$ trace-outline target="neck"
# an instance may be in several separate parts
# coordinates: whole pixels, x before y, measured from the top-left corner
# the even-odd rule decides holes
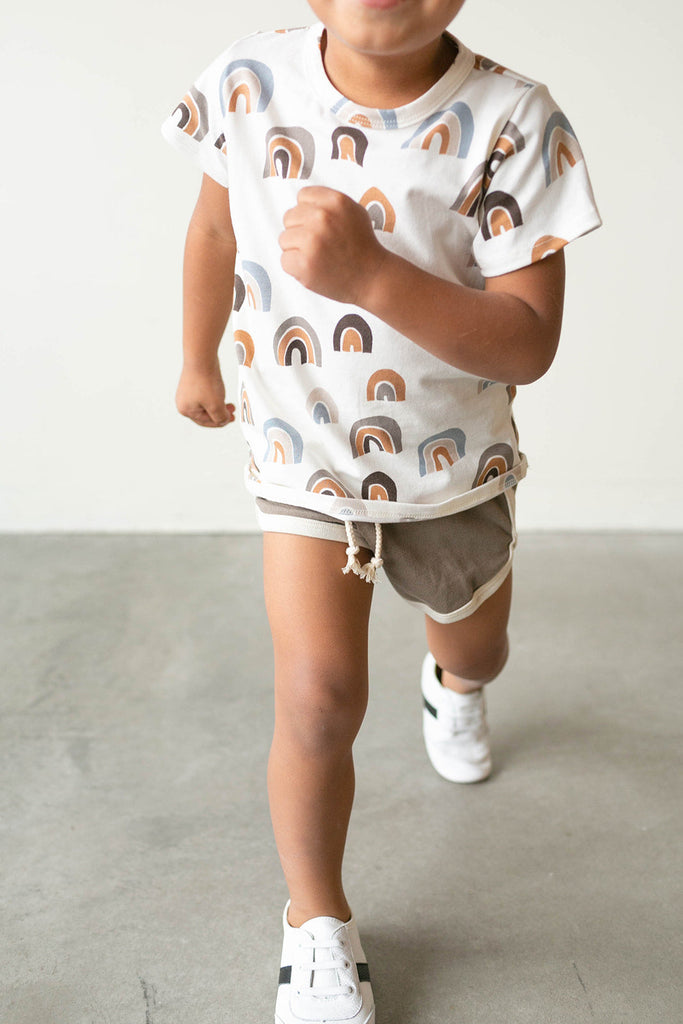
[[[328,77],[337,90],[353,102],[366,107],[390,109],[412,102],[433,86],[452,64],[457,51],[453,42],[444,34],[424,48],[409,55],[384,55],[368,54],[351,50],[340,42],[324,28],[321,44],[322,59]]]

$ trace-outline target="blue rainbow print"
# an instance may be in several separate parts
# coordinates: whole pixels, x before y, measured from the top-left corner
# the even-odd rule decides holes
[[[253,309],[258,311],[269,312],[271,307],[271,284],[268,274],[263,266],[253,261],[242,260],[241,264],[243,272],[243,283],[248,304]]]
[[[264,457],[267,462],[289,465],[301,463],[303,453],[303,440],[296,429],[281,419],[277,418],[270,418],[264,424],[263,429],[267,444],[266,451]]]
[[[272,97],[274,83],[272,71],[265,63],[251,59],[238,59],[230,63],[223,71],[219,85],[222,114],[237,112],[240,104],[245,113],[265,111]]]
[[[418,459],[420,476],[444,470],[452,466],[465,455],[465,449],[466,435],[460,428],[450,428],[428,438],[421,443],[418,448]]]
[[[584,158],[580,146],[570,123],[564,114],[558,110],[552,114],[545,127],[542,148],[542,155],[545,172],[546,187],[564,173],[567,166],[573,166]]]
[[[402,148],[435,149],[440,154],[451,154],[463,159],[468,156],[474,133],[474,118],[470,108],[464,101],[457,101],[445,110],[435,112],[423,121],[410,138],[402,144]],[[436,146],[431,145],[436,141]]]

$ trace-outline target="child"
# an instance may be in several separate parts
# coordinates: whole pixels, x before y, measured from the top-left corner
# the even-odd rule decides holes
[[[483,686],[498,675],[507,659],[515,487],[527,470],[510,409],[517,385],[537,380],[552,364],[561,330],[565,244],[601,225],[578,140],[545,86],[474,53],[446,29],[465,0],[310,0],[317,23],[307,28],[254,33],[231,46],[199,78],[163,126],[165,138],[196,160],[205,174],[187,236],[184,277],[184,364],[176,398],[179,411],[204,427],[220,427],[235,419],[235,405],[227,404],[216,351],[232,309],[239,366],[239,418],[251,452],[245,476],[264,532],[265,597],[275,653],[275,728],[268,768],[269,797],[275,837],[290,896],[283,915],[284,940],[276,1007],[277,1024],[322,1020],[371,1024],[375,1013],[368,968],[342,884],[342,860],[354,789],[352,746],[366,708],[368,620],[374,581],[381,567],[397,591],[425,614],[429,652],[421,670],[427,752],[437,772],[456,783],[482,780],[491,770]]]

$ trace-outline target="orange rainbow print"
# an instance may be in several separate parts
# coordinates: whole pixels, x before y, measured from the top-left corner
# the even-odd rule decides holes
[[[390,369],[379,369],[369,378],[367,386],[367,401],[404,401],[406,396],[406,387],[405,380],[396,372]]]
[[[222,72],[219,87],[222,114],[240,112],[240,108],[245,113],[262,112],[266,110],[272,96],[274,84],[272,71],[267,65],[260,61],[249,59],[239,59],[230,63]]]
[[[386,474],[381,472],[374,472],[366,477],[362,482],[361,489],[361,498],[369,500],[397,501],[397,489],[396,484],[393,479]]]
[[[532,262],[536,262],[548,256],[561,250],[567,244],[567,240],[561,238],[548,235],[543,235],[534,244],[532,250]]]
[[[296,464],[302,462],[303,442],[301,436],[293,426],[278,418],[271,418],[266,421],[263,428],[267,443],[266,453],[264,457],[266,461],[286,465]]]
[[[292,127],[274,127],[268,131],[265,138],[266,148],[266,157],[263,178],[278,177],[285,179],[306,179],[310,177],[315,157],[315,145],[313,137],[307,129],[297,126]]]
[[[542,147],[542,154],[546,178],[546,187],[564,173],[566,169],[583,160],[583,155],[577,139],[569,121],[560,110],[554,112],[548,120],[545,128]]]
[[[512,468],[514,461],[513,449],[505,443],[498,443],[491,446],[484,451],[480,459],[475,479],[472,486],[477,487],[482,485],[497,477],[505,474]]]
[[[521,151],[525,146],[524,136],[512,121],[508,121],[504,126],[487,161],[478,165],[468,179],[450,209],[467,216],[474,216],[482,203],[496,172],[505,159],[512,155]]]
[[[308,322],[303,317],[293,316],[282,322],[276,331],[273,342],[275,359],[280,366],[290,366],[294,364],[296,355],[300,366],[311,364],[318,366],[322,366],[322,356],[320,343],[316,333]]]
[[[253,339],[247,331],[239,329],[234,332],[234,340],[237,360],[239,365],[251,367],[253,362],[255,348]]]
[[[333,345],[334,351],[372,353],[373,334],[369,324],[360,314],[351,313],[343,316],[336,324],[333,335]]]
[[[243,384],[240,393],[240,416],[241,422],[253,425],[254,421],[251,409],[251,405],[248,394]]]
[[[402,449],[402,443],[400,427],[396,421],[388,417],[382,416],[375,416],[362,419],[355,422],[350,430],[350,442],[352,454],[354,458],[362,456],[371,452],[373,446],[383,453],[394,454],[399,453]]]
[[[359,129],[348,125],[343,125],[336,127],[332,134],[332,159],[347,160],[362,166],[368,144],[367,136]]]
[[[364,193],[359,202],[362,206],[366,208],[375,229],[389,232],[393,232],[396,221],[395,211],[385,195],[377,187],[372,187]]]
[[[351,498],[352,496],[341,484],[338,480],[325,470],[319,470],[311,476],[306,486],[306,490],[317,494],[321,494],[343,498]]]
[[[338,409],[336,404],[332,398],[326,390],[322,388],[316,388],[309,394],[306,405],[307,411],[314,421],[319,424],[336,423],[339,419]]]
[[[420,477],[452,467],[461,458],[465,455],[466,434],[458,428],[450,428],[428,438],[418,446],[418,460]]]
[[[474,118],[470,107],[464,101],[456,101],[448,109],[435,112],[422,122],[410,138],[403,143],[401,148],[410,148],[434,150],[439,154],[448,154],[463,158],[467,157],[474,134]]]

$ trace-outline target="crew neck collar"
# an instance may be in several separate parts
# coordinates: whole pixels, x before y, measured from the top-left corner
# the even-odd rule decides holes
[[[354,124],[362,128],[389,129],[417,124],[441,107],[462,83],[474,66],[474,54],[447,30],[443,33],[457,45],[457,53],[452,63],[436,83],[420,96],[406,104],[395,108],[385,109],[366,107],[352,101],[339,92],[329,79],[325,70],[321,49],[322,36],[325,26],[319,21],[309,27],[305,43],[305,58],[310,78],[322,100],[340,122]]]

